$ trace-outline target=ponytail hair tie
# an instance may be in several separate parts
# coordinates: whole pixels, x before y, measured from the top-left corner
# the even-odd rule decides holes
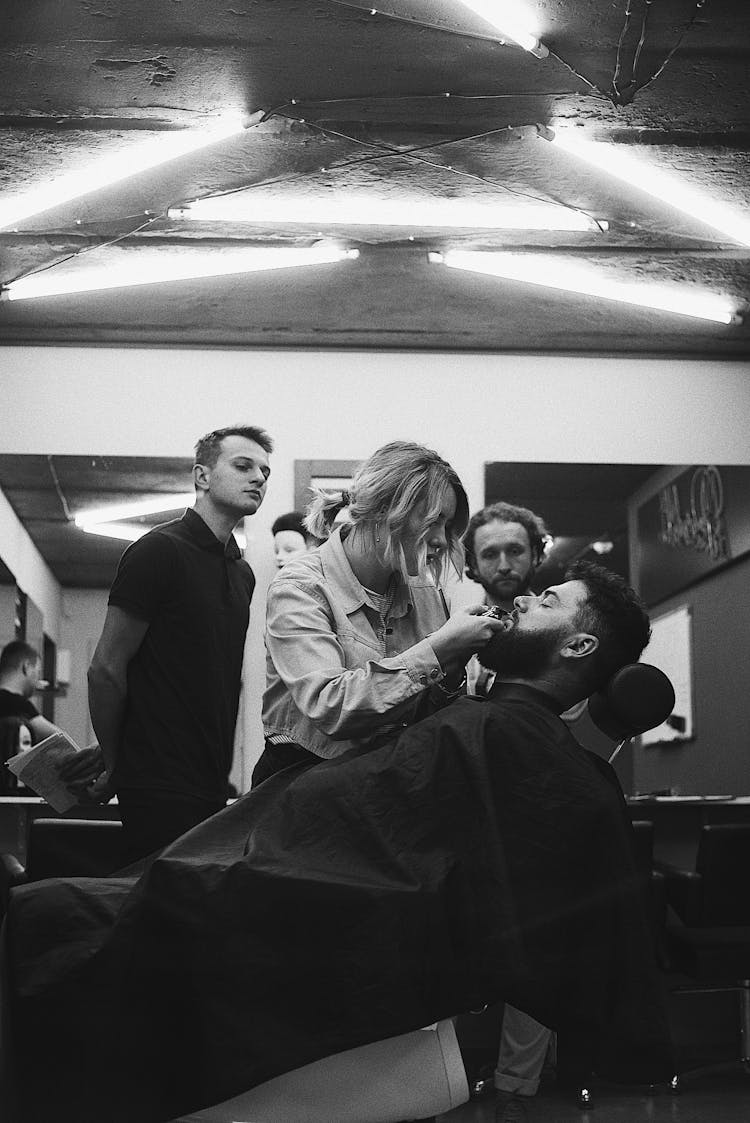
[[[341,494],[341,509],[349,506],[351,502],[350,492],[346,489],[342,489]]]

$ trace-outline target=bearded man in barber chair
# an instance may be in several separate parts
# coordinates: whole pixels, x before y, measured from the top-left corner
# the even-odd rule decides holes
[[[669,1033],[632,851],[632,830],[618,780],[606,762],[581,748],[558,715],[605,685],[622,666],[636,662],[649,637],[648,616],[622,579],[596,566],[578,565],[566,581],[535,596],[523,596],[482,657],[499,674],[486,699],[463,698],[374,749],[352,751],[334,760],[293,765],[178,840],[148,865],[135,886],[109,881],[92,913],[93,937],[83,949],[81,886],[56,880],[14,891],[7,932],[14,978],[16,1056],[35,1058],[21,1085],[33,1099],[27,1118],[45,1118],[44,1087],[54,1089],[55,1119],[74,1123],[141,1123],[187,1117],[194,1123],[388,1123],[437,1115],[468,1099],[466,1079],[449,1100],[411,1095],[425,1069],[422,1054],[395,1072],[378,1048],[390,1040],[408,1063],[414,1030],[504,1000],[559,1031],[565,1052],[557,1059],[573,1085],[587,1084],[591,1074],[637,1084],[668,1080],[673,1071]],[[440,1072],[460,1062],[455,1037],[441,1045]],[[30,1080],[41,1056],[48,1081]],[[371,1092],[389,1086],[390,1104]],[[37,935],[33,952],[25,950],[30,931]]]
[[[501,501],[482,508],[472,516],[463,539],[466,555],[466,576],[483,587],[486,604],[507,611],[513,611],[516,598],[529,593],[537,569],[542,563],[549,533],[542,516],[527,508]],[[556,1044],[550,1029],[506,1003],[503,1010],[498,1055],[494,1066],[484,1065],[470,1075],[471,1097],[478,1098],[494,1087],[500,1094],[498,1100],[518,1096],[527,1098],[536,1094],[547,1057],[554,1059]],[[496,671],[486,668],[474,654],[467,667],[467,692],[486,696],[496,677]],[[569,724],[577,719],[585,705],[584,700],[562,716]]]

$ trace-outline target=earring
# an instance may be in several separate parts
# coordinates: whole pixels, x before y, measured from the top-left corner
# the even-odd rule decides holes
[[[376,544],[380,544],[379,525],[378,521],[377,523],[376,521],[375,528],[375,536]]]

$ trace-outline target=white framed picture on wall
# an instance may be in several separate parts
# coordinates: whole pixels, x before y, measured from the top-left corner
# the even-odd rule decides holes
[[[645,746],[675,742],[683,743],[694,738],[692,631],[692,613],[689,605],[683,605],[651,619],[652,632],[651,639],[642,656],[642,661],[658,667],[670,678],[675,692],[675,704],[671,715],[665,722],[641,735],[641,743]]]

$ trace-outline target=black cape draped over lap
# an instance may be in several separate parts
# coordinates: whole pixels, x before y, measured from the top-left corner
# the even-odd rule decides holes
[[[464,698],[371,751],[287,769],[171,845],[136,878],[54,879],[14,891],[6,930],[12,986],[11,1025],[23,1123],[152,1123],[212,1104],[322,1056],[405,1032],[504,998],[559,1032],[571,1073],[641,1083],[668,1079],[673,1070],[665,1014],[632,853],[630,825],[620,787],[608,765],[579,746],[544,695],[524,687],[502,685],[488,702]]]

